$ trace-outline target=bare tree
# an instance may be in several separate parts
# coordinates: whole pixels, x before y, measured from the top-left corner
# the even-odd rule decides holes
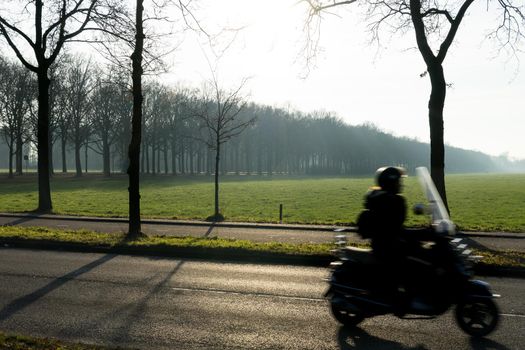
[[[128,238],[132,239],[142,236],[140,217],[140,152],[142,137],[143,117],[142,113],[143,101],[142,80],[145,72],[158,72],[165,68],[162,58],[175,49],[176,45],[170,50],[162,50],[159,46],[161,37],[165,37],[171,33],[155,33],[152,25],[145,28],[145,23],[155,21],[168,21],[168,17],[162,14],[162,9],[173,5],[181,11],[184,17],[188,15],[189,11],[188,5],[180,1],[167,0],[163,1],[154,1],[145,13],[144,0],[135,0],[135,16],[128,16],[123,11],[118,21],[108,22],[103,31],[116,41],[109,46],[105,40],[100,41],[105,45],[108,58],[115,64],[120,65],[124,70],[128,65],[124,59],[129,54],[128,49],[132,49],[131,59],[132,97],[133,101],[131,126],[131,138],[128,150],[129,165],[127,171],[129,178],[129,217]],[[116,50],[115,43],[124,44],[124,49]]]
[[[39,198],[37,210],[41,212],[52,212],[52,204],[50,188],[49,145],[49,115],[50,111],[49,96],[50,79],[48,74],[50,67],[56,60],[65,45],[69,42],[76,40],[87,28],[88,24],[96,18],[107,18],[110,1],[92,0],[50,0],[46,3],[42,0],[26,0],[22,6],[12,6],[8,9],[0,8],[0,34],[25,67],[36,74],[38,85],[38,128],[37,132],[38,174]],[[21,28],[32,28],[35,36],[33,36]],[[13,8],[20,8],[19,12],[15,15]],[[24,26],[30,22],[33,26]]]
[[[73,58],[68,55],[62,55],[59,62],[51,67],[50,74],[52,78],[50,88],[50,108],[51,112],[50,117],[50,129],[54,129],[52,136],[51,144],[59,140],[61,155],[62,173],[67,173],[67,147],[71,126],[71,114],[67,112],[68,107],[67,80],[66,82],[67,73],[73,63]]]
[[[15,156],[16,172],[19,176],[22,172],[23,146],[29,138],[28,122],[30,106],[36,96],[34,86],[34,81],[29,72],[19,65],[11,63],[5,63],[2,67],[0,86],[0,120],[3,125],[2,131],[8,148],[9,170],[9,178],[13,177],[13,156]]]
[[[174,90],[168,92],[166,107],[164,113],[166,121],[165,122],[167,134],[165,135],[166,141],[170,144],[171,152],[171,158],[172,174],[176,176],[177,160],[176,162],[178,145],[180,145],[187,136],[184,129],[186,124],[189,119],[194,119],[194,111],[197,110],[198,101],[196,90],[181,88],[183,87],[178,87]]]
[[[150,44],[155,44],[155,40],[147,40],[144,25],[147,20],[161,20],[156,13],[151,17],[145,14],[144,0],[135,0],[134,17],[124,7],[110,7],[111,11],[102,16],[98,28],[88,28],[97,30],[103,34],[101,38],[94,38],[92,42],[103,45],[106,49],[106,57],[115,65],[124,70],[128,70],[128,60],[129,50],[132,50],[131,59],[131,89],[133,102],[131,124],[131,137],[128,149],[128,156],[129,160],[127,172],[129,177],[129,217],[128,238],[136,238],[142,236],[140,217],[140,150],[142,135],[142,105],[143,101],[142,84],[142,78],[146,67],[163,65],[159,55],[155,55],[154,50]],[[153,2],[152,9],[163,8],[163,4]],[[151,32],[150,39],[156,36]]]
[[[143,59],[144,37],[145,39],[143,22],[144,18],[144,13],[143,0],[136,0],[135,30],[135,37],[134,50],[131,56],[132,64],[132,92],[133,98],[132,121],[132,127],[131,138],[128,151],[129,163],[127,172],[129,177],[129,220],[128,237],[135,238],[142,235],[141,229],[140,212],[140,149],[142,133],[142,105],[143,101],[142,86],[142,80],[143,68],[142,63]]]
[[[156,174],[159,166],[155,154],[160,149],[162,141],[163,128],[161,127],[164,123],[167,111],[169,114],[169,108],[166,108],[167,101],[167,87],[156,81],[153,81],[144,86],[143,119],[143,124],[145,128],[143,131],[143,139],[145,139],[143,145],[143,152],[147,153],[149,161],[149,153],[151,148],[151,172],[154,176]],[[149,163],[147,167],[149,173]]]
[[[379,40],[379,35],[383,27],[402,33],[413,30],[415,34],[417,46],[426,66],[431,85],[431,92],[428,104],[431,146],[430,159],[432,178],[444,202],[448,208],[445,186],[445,156],[443,116],[447,86],[443,68],[443,63],[455,38],[461,24],[470,7],[476,0],[464,0],[448,1],[434,0],[430,1],[420,0],[352,0],[348,1],[324,0],[303,0],[308,4],[310,11],[307,23],[307,27],[313,24],[319,24],[320,15],[325,11],[338,6],[356,3],[362,4],[367,7],[367,18],[373,39]],[[499,0],[495,1],[487,0],[487,10],[492,11],[494,7],[498,12],[499,25],[488,35],[498,41],[502,48],[508,48],[511,52],[515,53],[524,37],[523,29],[525,25],[525,6],[517,0]]]
[[[121,115],[122,94],[118,86],[111,81],[113,79],[105,79],[101,71],[95,71],[96,78],[95,87],[91,95],[91,103],[90,124],[92,127],[92,135],[97,136],[94,141],[95,146],[94,151],[102,155],[103,163],[103,173],[108,178],[111,174],[110,160],[111,156],[111,147],[116,143],[127,115]]]
[[[215,151],[214,196],[214,214],[206,219],[210,221],[223,221],[225,217],[220,213],[219,200],[219,179],[221,146],[234,137],[240,134],[249,126],[253,124],[255,120],[255,116],[244,119],[240,118],[240,113],[246,105],[246,101],[244,97],[241,93],[247,81],[243,80],[236,89],[229,90],[225,90],[220,87],[216,75],[213,73],[213,77],[204,89],[202,98],[203,109],[195,115],[201,121],[201,125],[203,132],[202,140],[210,149]]]
[[[60,58],[68,58],[63,56],[62,55],[50,68],[49,74],[51,82],[49,90],[49,106],[50,110],[49,127],[49,159],[50,173],[54,175],[54,167],[53,148],[56,142],[61,136],[61,131],[65,129],[60,129],[60,123],[65,117],[65,108],[63,95],[65,94],[63,81],[62,80],[64,70],[61,69],[65,62],[65,61]]]
[[[90,105],[90,95],[93,87],[92,74],[92,70],[89,62],[84,62],[81,58],[74,59],[68,69],[65,85],[66,83],[65,99],[66,97],[66,112],[69,116],[70,120],[70,130],[69,134],[70,140],[73,144],[74,148],[76,175],[78,177],[82,176],[81,155],[81,148],[86,144],[89,132],[89,115],[91,110]]]
[[[114,91],[114,95],[111,104],[115,111],[120,127],[116,127],[114,131],[115,140],[114,145],[120,161],[119,168],[122,173],[125,173],[128,167],[129,162],[128,155],[128,151],[131,135],[132,102],[132,96],[129,83],[131,76],[127,70],[125,71],[121,69],[118,65],[111,65],[108,73],[104,82],[104,85],[110,85]]]

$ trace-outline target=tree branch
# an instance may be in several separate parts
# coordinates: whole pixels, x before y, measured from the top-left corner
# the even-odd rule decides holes
[[[348,5],[353,3],[357,1],[357,0],[340,1],[336,1],[334,0],[326,4],[324,4],[324,2],[317,0],[303,0],[305,1],[310,5],[311,9],[311,15],[316,15],[323,11],[328,9],[331,8],[343,5]]]
[[[465,0],[465,1],[458,12],[455,19],[451,22],[451,26],[449,32],[440,47],[440,50],[438,54],[437,59],[439,63],[443,63],[449,48],[452,43],[464,16],[469,7],[473,2],[475,0]]]
[[[448,11],[444,10],[440,10],[435,8],[432,8],[430,9],[420,15],[424,18],[430,15],[444,15],[451,24],[455,21],[454,20]]]
[[[1,34],[5,37],[8,44],[13,50],[18,58],[25,67],[33,72],[37,72],[37,67],[29,63],[23,56],[21,52],[13,41],[11,37],[7,31],[5,27],[6,26],[11,29],[12,29],[18,34],[25,38],[26,41],[28,41],[33,49],[35,48],[35,45],[27,35],[15,27],[11,25],[6,21],[0,17],[0,30]]]

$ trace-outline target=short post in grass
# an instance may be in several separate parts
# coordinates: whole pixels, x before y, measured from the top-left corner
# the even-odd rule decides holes
[[[280,204],[279,207],[279,223],[282,224],[283,212],[283,204]]]

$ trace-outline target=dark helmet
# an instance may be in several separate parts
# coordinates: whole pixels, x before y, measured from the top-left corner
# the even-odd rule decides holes
[[[375,176],[376,184],[384,190],[389,192],[393,192],[397,193],[401,190],[400,184],[400,180],[402,177],[406,177],[406,173],[405,169],[401,167],[396,167],[391,166],[387,167],[383,167],[378,169]]]

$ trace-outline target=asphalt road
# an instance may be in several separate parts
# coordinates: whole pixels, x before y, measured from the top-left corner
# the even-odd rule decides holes
[[[253,225],[225,227],[226,226],[203,225],[172,223],[159,221],[155,223],[142,223],[142,231],[149,235],[180,236],[209,237],[217,237],[249,240],[257,242],[273,241],[295,243],[322,243],[333,242],[335,234],[330,226],[323,226],[314,230],[310,229],[293,229],[286,225],[265,227],[257,227]],[[73,220],[58,217],[42,218],[22,215],[18,216],[0,213],[0,225],[37,226],[77,230],[82,229],[108,233],[123,233],[128,231],[128,223],[120,221],[99,221],[95,219],[81,220],[73,216]],[[478,233],[475,237],[468,238],[468,243],[475,247],[499,250],[512,250],[525,252],[525,234]],[[348,240],[354,242],[365,242],[357,234],[349,233]]]
[[[25,250],[0,247],[0,330],[91,343],[147,349],[405,349],[523,349],[525,342],[525,280],[488,278],[495,291],[503,295],[499,302],[502,315],[500,327],[486,340],[475,341],[461,332],[454,322],[450,312],[434,320],[400,320],[391,316],[378,317],[365,321],[360,328],[353,330],[342,328],[330,317],[326,301],[321,298],[326,286],[322,279],[328,275],[328,269],[307,267],[220,263],[158,258]]]

